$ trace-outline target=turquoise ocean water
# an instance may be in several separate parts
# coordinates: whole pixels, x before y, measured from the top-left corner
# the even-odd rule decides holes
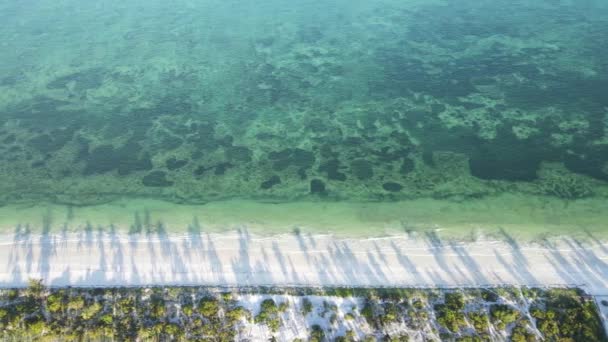
[[[300,200],[331,201],[390,201],[428,198],[460,201],[477,200],[507,193],[572,201],[608,197],[608,7],[605,1],[402,1],[384,0],[362,1],[214,1],[0,1],[0,204],[49,202],[74,205],[98,204],[125,197],[146,197],[182,203],[203,203],[227,198],[285,202]]]

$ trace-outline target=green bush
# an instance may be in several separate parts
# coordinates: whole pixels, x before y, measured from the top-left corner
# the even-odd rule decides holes
[[[477,332],[484,332],[488,330],[489,328],[489,323],[488,318],[486,314],[482,312],[469,312],[467,315],[469,320]]]
[[[270,329],[270,330],[274,332],[278,331],[280,324],[279,310],[276,304],[273,299],[265,299],[261,304],[261,309],[259,314],[255,317],[254,322],[259,323],[266,324]]]
[[[530,333],[526,328],[526,327],[520,324],[517,324],[513,329],[511,335],[511,341],[514,342],[535,342],[536,338],[534,334]]]
[[[320,342],[324,341],[325,335],[325,334],[322,328],[318,325],[313,325],[311,328],[311,332],[309,340],[309,342]]]
[[[191,316],[193,315],[193,308],[192,304],[186,304],[181,307],[182,311],[185,315],[190,317]]]
[[[420,310],[425,308],[425,306],[424,302],[420,299],[417,299],[413,301],[412,306],[416,309]]]
[[[124,298],[119,300],[118,300],[117,304],[120,313],[125,314],[129,313],[133,311],[135,307],[135,303],[133,299],[131,298]]]
[[[9,316],[9,312],[5,309],[4,308],[0,308],[0,322],[4,321]]]
[[[67,306],[68,310],[71,310],[78,311],[83,309],[85,305],[85,299],[79,296],[78,297],[74,297],[69,300]]]
[[[463,312],[465,305],[464,295],[459,292],[448,292],[450,293],[445,293],[444,304],[435,305],[435,309],[438,323],[445,327],[450,331],[455,333],[459,331],[461,327],[466,326],[466,320]]]
[[[401,335],[385,336],[383,340],[383,341],[390,342],[409,342],[410,340],[408,335],[404,334],[399,334]]]
[[[485,340],[477,336],[464,336],[456,339],[457,342],[483,342],[488,341],[490,340]]]
[[[62,293],[58,292],[57,293],[53,293],[47,297],[47,308],[49,312],[55,314],[60,312],[64,310],[64,297]]]
[[[400,317],[399,310],[397,305],[393,303],[386,303],[383,305],[384,311],[384,313],[379,317],[382,324],[384,325],[395,322],[399,321]]]
[[[206,297],[200,300],[198,308],[200,313],[205,317],[209,319],[213,319],[218,317],[219,313],[219,305],[218,301],[214,298],[208,297]]]
[[[289,307],[289,303],[287,301],[283,301],[285,302],[280,303],[278,307],[278,311],[281,312],[285,312]]]
[[[45,290],[45,288],[43,284],[41,279],[30,279],[28,282],[28,286],[26,290],[26,295],[37,299],[42,297],[42,295]]]
[[[595,342],[607,340],[603,327],[595,306],[591,300],[585,300],[580,291],[565,289],[553,289],[547,291],[546,295],[547,299],[544,311],[538,307],[532,308],[531,315],[537,319],[537,327],[546,339],[554,339]]]
[[[490,315],[493,323],[500,329],[505,329],[507,325],[516,321],[520,317],[520,313],[518,311],[507,305],[501,304],[495,304],[490,307]]]
[[[251,315],[249,311],[244,308],[239,306],[240,307],[233,308],[227,311],[225,316],[228,320],[228,323],[232,325],[239,321],[243,319],[249,319],[250,315]]]
[[[100,321],[104,324],[109,326],[112,325],[113,321],[113,316],[110,314],[104,314],[100,319]]]
[[[308,298],[304,297],[302,300],[302,315],[306,316],[307,314],[311,313],[313,308],[312,303]]]
[[[445,327],[450,331],[455,333],[459,331],[461,327],[466,326],[466,322],[465,317],[463,312],[457,310],[453,310],[449,308],[445,304],[435,305],[436,317],[437,315],[437,322],[441,325]]]
[[[455,311],[463,310],[465,306],[465,303],[463,294],[458,292],[455,292],[451,293],[446,293],[445,296],[445,305],[451,310],[457,310]]]
[[[375,317],[374,310],[372,303],[368,300],[361,311],[361,317],[362,315],[371,326],[375,321]]]
[[[165,301],[161,296],[155,295],[151,297],[150,302],[150,313],[153,317],[157,319],[161,318],[166,315],[166,310]]]
[[[487,302],[496,302],[499,298],[498,294],[494,291],[490,289],[482,289],[481,294],[482,299]]]
[[[82,312],[81,317],[85,320],[89,320],[96,316],[103,308],[101,304],[96,302],[89,306],[85,307],[83,311]]]

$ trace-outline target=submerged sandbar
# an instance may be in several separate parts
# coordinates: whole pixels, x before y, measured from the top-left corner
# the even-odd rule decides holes
[[[547,197],[505,194],[497,196],[457,201],[430,199],[421,199],[391,202],[334,202],[310,201],[271,203],[242,200],[219,201],[200,205],[186,205],[151,199],[124,199],[100,205],[78,207],[55,204],[9,205],[0,208],[0,230],[5,233],[11,233],[19,229],[26,229],[32,233],[41,232],[45,233],[70,232],[91,228],[134,233],[162,228],[165,232],[179,233],[193,230],[218,233],[244,228],[253,233],[262,235],[298,232],[329,233],[343,237],[359,237],[380,236],[403,233],[434,231],[445,237],[460,238],[501,235],[505,231],[518,238],[526,240],[553,235],[583,236],[590,233],[602,237],[606,236],[608,217],[608,202],[600,198],[591,198],[568,201]]]

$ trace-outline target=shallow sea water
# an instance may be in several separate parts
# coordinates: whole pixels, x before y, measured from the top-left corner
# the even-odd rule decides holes
[[[608,212],[608,89],[608,4],[603,1],[361,1],[213,1],[23,1],[0,0],[0,169],[0,208],[3,231],[27,222],[40,222],[46,211],[95,211],[100,222],[107,222],[118,207],[125,227],[141,212],[155,208],[160,220],[180,230],[203,211],[223,223],[216,229],[246,223],[263,231],[292,231],[295,227],[376,235],[396,231],[447,227],[468,234],[477,228],[535,234],[605,232]],[[168,211],[182,213],[165,218]],[[371,224],[362,212],[374,217]],[[259,212],[274,213],[261,218]]]

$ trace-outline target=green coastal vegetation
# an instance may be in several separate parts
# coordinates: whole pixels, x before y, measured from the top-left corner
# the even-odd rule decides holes
[[[192,287],[110,288],[46,288],[40,281],[32,280],[27,288],[0,290],[0,337],[6,341],[233,341],[244,339],[282,341],[408,341],[422,337],[428,341],[492,341],[502,339],[517,342],[546,341],[575,341],[601,342],[608,341],[594,301],[579,290],[562,288],[549,289],[529,288],[449,289],[346,288],[246,288],[232,289]],[[298,335],[289,334],[295,327],[304,332]]]

